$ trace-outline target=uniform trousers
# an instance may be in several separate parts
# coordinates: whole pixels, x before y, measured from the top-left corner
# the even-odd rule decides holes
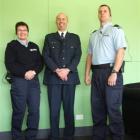
[[[27,114],[28,112],[27,119],[27,128],[25,132],[25,139],[28,140],[35,140],[37,133],[39,121],[39,115],[40,97],[40,87],[38,78],[36,76],[34,79],[30,80],[25,80],[24,78],[14,77],[12,79],[13,81],[11,85],[11,99],[13,112],[12,113],[12,139],[15,140],[20,140],[24,139],[23,137],[22,130],[22,126],[24,115],[25,115],[26,107],[28,107]]]
[[[117,81],[115,86],[109,86],[107,83],[109,75],[110,76],[112,69],[113,68],[105,68],[103,69],[93,69],[92,79],[91,92],[91,106],[92,110],[93,126],[93,140],[106,140],[108,127],[109,128],[113,140],[123,140],[124,131],[123,124],[121,109],[122,102],[123,84],[123,80],[122,73],[117,73]],[[108,122],[107,120],[108,117]]]
[[[65,126],[64,131],[64,139],[73,139],[74,133],[74,107],[75,89],[76,85],[72,84],[48,84],[47,86],[48,92],[48,96],[50,112],[50,118],[51,136],[51,140],[58,140],[60,136],[59,131],[59,125],[60,113],[61,103],[63,103],[64,115]]]

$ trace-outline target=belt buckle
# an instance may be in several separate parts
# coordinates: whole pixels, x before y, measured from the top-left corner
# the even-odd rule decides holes
[[[113,67],[115,65],[112,63],[110,63],[110,67]]]

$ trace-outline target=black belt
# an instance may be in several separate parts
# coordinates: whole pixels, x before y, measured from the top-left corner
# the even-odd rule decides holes
[[[105,63],[107,64],[94,65],[91,66],[92,69],[104,69],[111,68],[115,65],[112,63]]]

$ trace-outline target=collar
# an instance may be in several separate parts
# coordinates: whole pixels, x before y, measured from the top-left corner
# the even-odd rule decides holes
[[[64,36],[65,38],[67,31],[68,30],[64,31],[63,30]],[[59,35],[61,36],[62,31],[58,31]]]
[[[101,27],[99,28],[102,29],[109,27],[107,26],[112,26],[112,22],[108,22],[106,23]]]
[[[26,47],[28,47],[29,41],[27,39],[27,42],[23,41],[24,40],[17,39],[18,42],[22,45]]]
[[[112,22],[108,22],[101,27],[100,28],[101,31],[103,31],[108,27],[113,25]]]

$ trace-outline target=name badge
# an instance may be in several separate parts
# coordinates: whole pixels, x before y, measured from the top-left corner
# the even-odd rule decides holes
[[[36,49],[30,49],[31,52],[36,51],[38,50]]]
[[[103,36],[109,36],[109,34],[103,34]]]

